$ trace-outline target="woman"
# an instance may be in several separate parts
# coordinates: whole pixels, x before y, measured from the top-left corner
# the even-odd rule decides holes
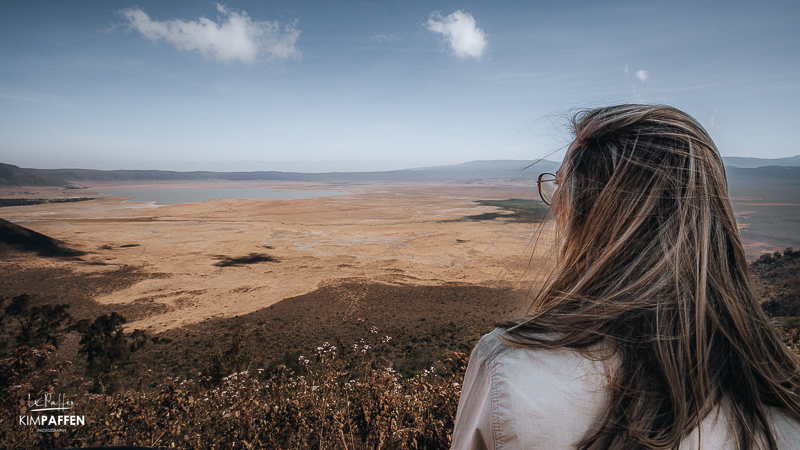
[[[688,115],[668,106],[621,105],[580,112],[573,120],[575,138],[555,178],[556,190],[540,177],[540,193],[552,208],[557,230],[554,268],[534,294],[525,318],[508,322],[482,339],[473,352],[465,378],[454,431],[453,448],[630,449],[647,448],[670,449],[800,449],[800,370],[797,357],[786,348],[765,318],[754,295],[728,194],[723,163],[707,131]]]

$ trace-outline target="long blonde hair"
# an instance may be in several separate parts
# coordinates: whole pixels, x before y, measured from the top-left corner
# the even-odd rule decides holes
[[[800,371],[797,358],[785,346],[768,323],[755,298],[728,193],[723,162],[710,136],[692,117],[672,107],[657,105],[622,105],[581,111],[573,117],[574,142],[560,170],[561,184],[553,201],[558,223],[558,255],[554,269],[533,297],[525,318],[505,323],[510,341],[535,348],[569,348],[584,350],[599,342],[609,343],[620,364],[609,376],[610,406],[595,430],[578,445],[582,449],[639,448],[676,448],[722,401],[729,405],[740,448],[752,448],[763,435],[771,449],[777,449],[766,406],[778,407],[800,421]]]

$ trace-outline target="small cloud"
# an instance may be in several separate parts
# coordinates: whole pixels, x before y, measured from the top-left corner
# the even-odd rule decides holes
[[[643,70],[639,70],[635,72],[635,76],[642,82],[646,82],[649,78],[649,74],[647,71]]]
[[[628,74],[629,76],[629,69],[627,64],[626,63],[623,69],[623,72],[627,78]]]
[[[387,35],[382,33],[372,37],[373,40],[380,42],[397,42],[401,40],[400,37],[392,35]]]
[[[245,12],[230,11],[224,6],[217,3],[217,9],[221,16],[218,23],[202,16],[196,21],[172,20],[160,21],[151,19],[141,8],[124,9],[119,12],[129,21],[129,28],[137,30],[145,37],[153,41],[164,40],[174,45],[177,49],[185,51],[196,51],[224,62],[237,61],[252,62],[262,57],[272,60],[287,60],[292,58],[299,59],[302,55],[295,45],[300,33],[293,23],[281,27],[277,21],[255,21]]]
[[[714,131],[719,130],[720,126],[716,123],[715,116],[711,115],[709,120],[708,125],[706,128],[711,131]],[[718,109],[714,111],[716,112],[720,111]]]
[[[443,18],[439,12],[433,12],[425,25],[428,30],[441,34],[449,40],[449,43],[455,56],[462,59],[470,58],[479,59],[484,52],[488,44],[486,37],[486,33],[481,29],[477,27],[474,17],[468,13],[459,10]]]

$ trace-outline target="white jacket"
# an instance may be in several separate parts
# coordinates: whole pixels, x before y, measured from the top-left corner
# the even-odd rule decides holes
[[[583,438],[606,409],[608,402],[608,394],[605,388],[607,370],[602,362],[592,360],[577,352],[566,349],[554,350],[536,350],[509,345],[499,338],[503,331],[498,329],[483,337],[472,352],[462,388],[453,437],[452,449],[536,449],[549,450],[574,449],[575,444]],[[718,412],[709,414],[701,425],[702,433],[694,432],[682,442],[680,450],[703,449],[736,450],[735,431],[728,426],[727,416]],[[771,410],[772,421],[780,450],[800,449],[800,425],[780,411]]]

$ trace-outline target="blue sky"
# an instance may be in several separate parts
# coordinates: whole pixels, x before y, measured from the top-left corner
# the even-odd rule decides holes
[[[800,121],[800,1],[749,2],[511,1],[507,2],[395,1],[229,1],[225,2],[97,1],[27,1],[0,2],[0,162],[39,168],[332,171],[351,170],[382,170],[456,163],[482,159],[536,159],[569,144],[563,120],[574,109],[626,102],[668,103],[691,113],[708,129],[724,156],[784,157],[800,154],[796,130]]]

